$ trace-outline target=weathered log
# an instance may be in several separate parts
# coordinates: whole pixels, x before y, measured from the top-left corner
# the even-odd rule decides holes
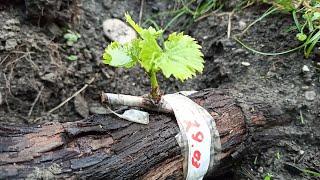
[[[31,126],[0,124],[0,179],[46,178],[50,179],[55,178],[77,178],[136,179],[145,179],[182,178],[182,158],[179,146],[174,136],[180,131],[173,115],[168,114],[152,113],[149,125],[141,125],[121,120],[113,115],[95,116],[80,121],[63,123],[53,122],[35,126]],[[219,155],[220,163],[208,176],[215,176],[227,171],[237,157],[250,143],[250,138],[254,132],[253,130],[288,121],[290,116],[279,109],[263,102],[242,102],[218,90],[210,89],[194,94],[190,98],[203,107],[214,117],[221,140],[222,150]]]

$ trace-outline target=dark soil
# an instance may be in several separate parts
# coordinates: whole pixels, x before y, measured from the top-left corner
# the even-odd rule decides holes
[[[149,90],[149,82],[143,71],[137,67],[131,70],[121,69],[115,69],[102,64],[101,59],[104,48],[110,41],[104,35],[102,29],[102,21],[111,17],[123,19],[123,14],[128,11],[137,21],[141,2],[137,0],[113,1],[109,0],[99,1],[66,1],[60,0],[61,5],[57,7],[35,9],[31,1],[16,1],[12,2],[8,1],[0,5],[0,121],[16,123],[41,123],[51,121],[75,121],[87,116],[88,112],[84,113],[78,109],[84,108],[86,112],[91,107],[102,107],[99,93],[104,92],[111,92],[138,95],[146,94]],[[279,138],[264,143],[271,144],[259,152],[249,152],[232,170],[235,179],[260,179],[269,172],[277,179],[313,179],[310,175],[301,173],[287,163],[295,164],[301,168],[307,168],[314,171],[320,171],[320,113],[319,105],[320,89],[320,78],[312,59],[305,59],[302,52],[296,52],[280,56],[262,56],[248,51],[235,42],[232,38],[227,38],[228,15],[221,14],[217,16],[210,16],[191,25],[184,31],[197,39],[203,47],[206,61],[206,65],[204,73],[191,80],[182,83],[170,78],[164,82],[162,76],[160,84],[163,91],[167,93],[183,90],[198,90],[211,87],[227,89],[240,99],[254,101],[266,101],[281,107],[286,107],[287,111],[297,117],[289,125],[268,129],[262,133],[276,133]],[[277,52],[295,47],[299,44],[295,39],[295,33],[285,32],[293,23],[289,15],[277,13],[268,17],[251,28],[243,37],[245,42],[256,49],[266,52]],[[247,25],[261,15],[267,7],[256,5],[236,13],[232,17],[232,36],[240,32]],[[145,5],[144,20],[157,12],[166,11],[174,7],[170,1],[148,1]],[[80,94],[75,103],[73,99],[57,110],[48,115],[47,112],[72,95],[95,76],[95,80]],[[63,34],[68,28],[82,35],[80,39],[73,47],[68,47],[63,38]],[[71,61],[66,58],[70,55],[77,55],[79,60]],[[310,72],[302,72],[303,65],[309,66]],[[251,66],[244,66],[241,62],[249,62]],[[232,7],[220,12],[230,12]],[[166,19],[156,19],[161,23]],[[44,0],[42,6],[47,7]],[[59,10],[60,14],[52,13]],[[91,110],[91,114],[96,111]]]

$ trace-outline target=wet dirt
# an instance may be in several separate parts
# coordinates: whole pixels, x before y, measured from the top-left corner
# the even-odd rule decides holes
[[[128,12],[137,20],[139,16],[140,1],[113,1],[109,0],[99,1],[75,1],[79,10],[71,16],[57,15],[52,19],[43,17],[31,18],[26,16],[27,8],[23,1],[17,1],[0,5],[0,121],[16,123],[41,123],[51,121],[74,121],[98,112],[106,112],[100,102],[100,92],[108,92],[140,95],[149,93],[149,82],[143,70],[137,67],[133,69],[116,69],[102,64],[101,59],[104,48],[111,41],[103,35],[102,22],[109,17],[123,19],[124,12]],[[161,88],[166,93],[174,92],[182,90],[198,90],[206,88],[216,88],[227,89],[237,98],[244,101],[265,101],[277,107],[284,107],[287,111],[296,116],[288,125],[267,129],[262,133],[272,133],[277,134],[279,138],[270,140],[275,146],[263,149],[259,152],[252,152],[239,161],[231,173],[234,179],[262,179],[267,173],[271,173],[275,179],[313,179],[311,175],[301,173],[287,163],[294,163],[301,168],[308,168],[315,171],[320,171],[320,111],[319,107],[320,89],[320,75],[315,64],[314,58],[305,59],[301,51],[279,56],[266,56],[255,54],[243,48],[231,38],[227,39],[227,30],[229,17],[226,12],[232,12],[232,7],[221,10],[216,16],[210,16],[190,25],[184,32],[196,38],[203,47],[206,63],[205,69],[202,75],[198,75],[195,79],[182,83],[171,78],[165,81],[159,74]],[[294,33],[285,32],[293,23],[289,15],[277,13],[269,16],[254,26],[243,36],[244,42],[256,49],[266,52],[278,52],[298,46]],[[231,36],[241,32],[246,26],[260,16],[268,7],[261,5],[256,5],[239,12],[234,13],[231,20]],[[174,5],[169,1],[146,1],[143,21],[158,12],[170,10]],[[77,32],[82,36],[72,47],[66,45],[63,34],[68,29]],[[69,101],[63,106],[48,115],[49,111],[74,94],[93,78],[93,82],[76,98]],[[75,61],[67,60],[69,55],[75,55],[79,58]],[[309,71],[302,71],[304,65],[308,66]],[[161,23],[166,20],[160,18],[156,20]],[[68,9],[67,4],[61,9]],[[177,29],[178,25],[168,30]],[[34,15],[37,11],[30,11]]]

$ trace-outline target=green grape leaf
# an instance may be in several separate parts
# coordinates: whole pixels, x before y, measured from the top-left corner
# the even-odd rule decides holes
[[[182,81],[195,76],[197,72],[202,72],[204,67],[203,55],[200,50],[201,46],[197,43],[195,39],[182,33],[174,33],[170,34],[167,40],[163,44],[163,49],[158,43],[158,39],[163,33],[162,29],[158,31],[151,27],[147,29],[141,27],[133,21],[130,15],[126,14],[125,17],[127,22],[133,27],[140,37],[133,41],[122,45],[116,42],[111,43],[105,50],[103,57],[103,62],[112,66],[119,67],[125,67],[130,68],[138,62],[148,73],[154,73],[161,70],[165,77],[168,78],[172,76]]]
[[[117,42],[113,42],[110,44],[108,46],[105,50],[105,51],[103,55],[103,63],[116,67],[122,67],[129,68],[135,65],[138,60],[139,49],[138,45],[139,45],[138,39],[125,44],[121,44]]]
[[[127,13],[125,13],[125,17],[126,21],[130,24],[129,25],[133,27],[135,31],[139,34],[143,31],[143,28],[142,28],[132,20],[131,16]]]
[[[149,38],[150,33],[156,40],[161,34],[162,36],[163,30],[156,31],[153,27],[149,27],[148,29],[145,29],[141,27],[132,20],[131,16],[127,13],[125,15],[126,20],[129,24],[132,28],[133,27],[136,32],[140,35],[142,39]]]
[[[153,71],[151,70],[156,71],[154,64],[154,61],[159,58],[162,54],[162,50],[160,46],[159,46],[155,37],[152,33],[152,32],[145,31],[144,34],[144,39],[140,41],[139,46],[141,49],[139,56],[141,66],[148,72]]]
[[[164,43],[164,50],[162,54],[159,58],[155,59],[155,68],[160,68],[166,78],[169,78],[172,74],[176,78],[183,81],[196,75],[196,72],[202,72],[204,65],[203,55],[200,50],[201,46],[197,44],[194,38],[187,35],[183,35],[183,33],[172,33]]]
[[[133,21],[130,15],[129,14],[125,14],[126,21],[134,28],[136,32],[140,35],[141,39],[139,43],[140,50],[141,50],[139,54],[139,61],[141,65],[147,72],[154,71],[155,71],[154,66],[154,60],[160,57],[162,53],[162,49],[161,48],[158,44],[157,39],[163,32],[162,30],[156,31],[154,28],[150,27],[147,29],[141,27]]]

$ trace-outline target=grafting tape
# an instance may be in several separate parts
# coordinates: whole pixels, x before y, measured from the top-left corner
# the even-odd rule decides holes
[[[201,180],[209,171],[211,175],[214,169],[214,168],[218,163],[218,155],[221,149],[220,137],[215,122],[213,118],[204,108],[197,104],[187,97],[183,95],[179,94],[167,94],[162,97],[163,103],[169,104],[173,110],[179,126],[180,132],[176,138],[181,148],[182,153],[184,156],[184,164],[183,166],[185,179],[190,180]]]

